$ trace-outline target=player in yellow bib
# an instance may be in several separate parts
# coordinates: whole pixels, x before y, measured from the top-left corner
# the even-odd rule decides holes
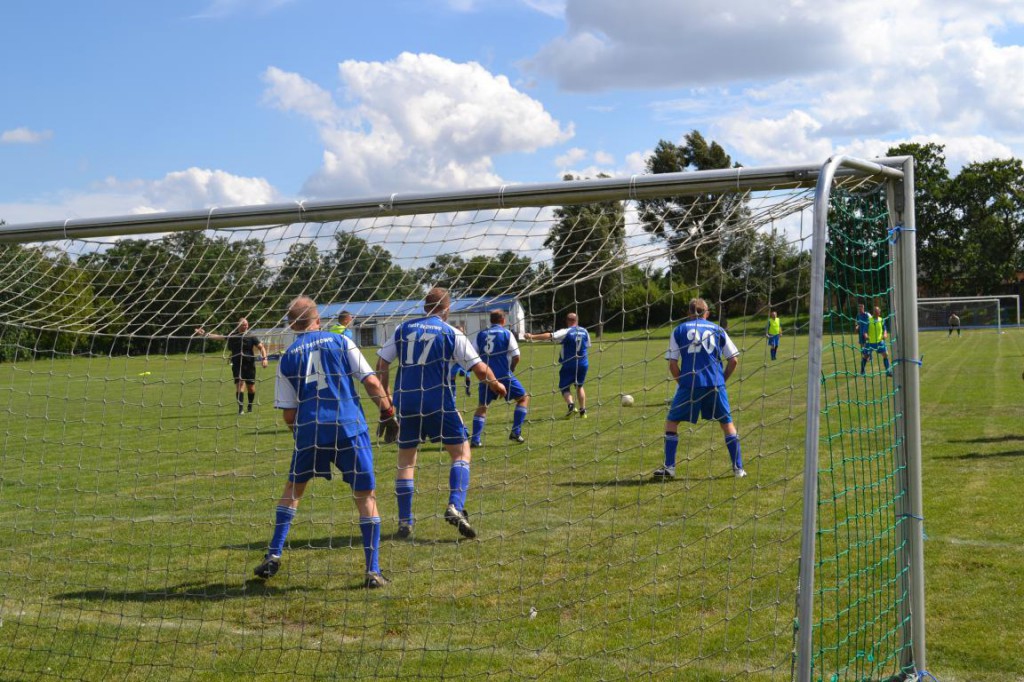
[[[768,344],[771,356],[771,360],[775,361],[777,358],[777,352],[782,331],[781,326],[781,322],[776,311],[771,311],[766,335],[768,339]]]
[[[873,351],[882,357],[887,376],[893,376],[887,352],[886,342],[889,336],[886,319],[882,317],[880,308],[876,306],[866,322],[867,334],[866,342],[862,348],[861,376],[865,374],[866,365]]]

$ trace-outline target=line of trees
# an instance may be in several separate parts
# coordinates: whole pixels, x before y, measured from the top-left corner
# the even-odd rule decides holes
[[[25,353],[170,353],[186,351],[195,325],[227,325],[244,315],[256,326],[276,325],[287,301],[299,294],[311,294],[323,301],[418,298],[430,285],[446,286],[458,296],[519,295],[535,327],[552,328],[572,309],[596,332],[658,327],[683,317],[688,299],[698,294],[712,302],[720,320],[781,304],[794,314],[808,283],[809,257],[783,235],[750,229],[750,208],[741,194],[711,192],[637,202],[638,224],[664,257],[631,264],[627,241],[627,205],[619,201],[557,207],[544,245],[551,253],[550,260],[533,260],[530,255],[508,250],[494,255],[442,253],[424,267],[402,268],[389,250],[349,232],[337,232],[331,249],[298,239],[273,266],[268,260],[266,245],[257,239],[234,240],[201,232],[176,233],[155,239],[126,239],[78,257],[51,246],[0,246],[0,361]],[[970,164],[954,177],[948,173],[941,144],[911,144],[892,147],[887,153],[916,157],[916,202],[921,294],[926,295],[1019,293],[1018,273],[1024,271],[1024,167],[1017,158]],[[661,140],[647,161],[648,173],[681,172],[737,166],[721,146],[693,130],[680,144]]]

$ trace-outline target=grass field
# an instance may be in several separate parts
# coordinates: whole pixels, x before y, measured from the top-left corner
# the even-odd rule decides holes
[[[290,457],[290,436],[272,406],[272,370],[261,372],[257,412],[237,418],[227,363],[215,356],[51,360],[0,365],[0,409],[4,411],[0,480],[0,679],[152,680],[474,678],[753,680],[789,679],[800,524],[807,338],[784,338],[779,361],[769,364],[762,338],[739,337],[745,353],[730,395],[750,477],[733,479],[718,426],[706,423],[681,434],[679,477],[662,485],[647,481],[660,459],[667,384],[663,339],[605,340],[595,347],[588,386],[591,419],[562,420],[564,407],[554,389],[556,347],[525,344],[521,380],[534,395],[524,447],[506,441],[512,410],[498,403],[492,408],[483,448],[475,451],[467,508],[481,537],[466,543],[440,518],[447,496],[448,458],[434,445],[422,449],[415,504],[418,521],[414,542],[394,540],[393,449],[375,451],[383,525],[382,568],[393,584],[383,591],[361,590],[362,553],[354,508],[341,479],[313,482],[293,526],[281,573],[266,584],[250,579],[266,545]],[[1024,679],[1024,550],[1020,504],[1024,489],[1024,332],[978,332],[954,340],[935,332],[921,337],[929,669],[942,681]],[[638,398],[633,409],[618,405],[625,391]],[[460,396],[468,420],[471,399]]]

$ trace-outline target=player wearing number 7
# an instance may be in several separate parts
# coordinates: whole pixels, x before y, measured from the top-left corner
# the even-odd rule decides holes
[[[464,334],[447,323],[450,301],[448,291],[442,288],[433,288],[426,295],[424,305],[425,317],[402,322],[378,352],[377,371],[384,386],[388,387],[390,362],[399,361],[394,391],[394,401],[399,414],[398,463],[396,494],[399,511],[398,538],[411,536],[414,520],[412,509],[416,460],[420,443],[440,441],[450,456],[452,464],[449,474],[449,501],[443,517],[467,539],[477,536],[468,519],[465,503],[470,480],[470,451],[467,431],[457,407],[450,379],[450,368],[454,362],[471,372],[501,398],[506,395],[506,388],[482,361]]]
[[[676,458],[678,443],[678,424],[682,421],[696,423],[699,418],[717,420],[722,428],[734,475],[739,478],[747,475],[743,468],[739,436],[732,419],[725,383],[737,368],[739,351],[726,332],[716,324],[707,320],[708,306],[703,299],[696,298],[689,302],[689,317],[673,331],[666,356],[670,371],[678,386],[665,423],[664,465],[653,473],[654,479],[670,479],[675,476]]]

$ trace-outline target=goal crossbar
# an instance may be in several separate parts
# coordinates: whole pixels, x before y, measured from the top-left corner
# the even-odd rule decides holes
[[[324,222],[364,218],[485,209],[592,203],[623,198],[642,199],[669,194],[682,195],[706,192],[753,191],[784,187],[807,188],[816,186],[821,170],[819,165],[799,165],[672,173],[542,184],[505,185],[489,188],[438,193],[393,194],[353,200],[302,201],[278,204],[219,208],[137,215],[12,224],[0,228],[0,243],[74,239],[195,230],[217,230],[307,222]],[[897,179],[904,175],[900,167],[908,157],[893,157],[873,161],[847,160],[849,165],[835,171],[830,177],[875,176]]]

